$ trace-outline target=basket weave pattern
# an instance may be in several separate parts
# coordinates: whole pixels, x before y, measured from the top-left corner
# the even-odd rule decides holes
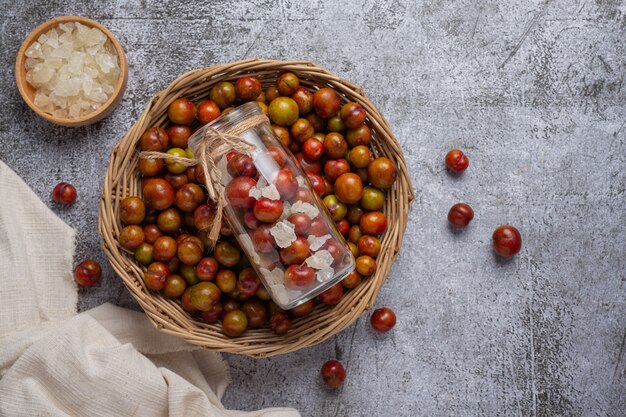
[[[377,109],[365,96],[361,88],[310,62],[304,61],[281,61],[248,59],[240,61],[192,71],[180,76],[165,89],[155,95],[139,118],[113,150],[105,177],[99,209],[99,231],[102,236],[104,249],[113,268],[144,310],[153,324],[163,332],[181,337],[190,343],[215,350],[259,357],[267,357],[290,352],[319,343],[347,327],[374,304],[376,297],[399,251],[407,221],[409,208],[414,198],[414,194],[401,149],[387,122]],[[240,337],[230,338],[222,333],[220,324],[208,324],[194,320],[183,310],[178,301],[168,299],[147,289],[143,281],[144,268],[134,260],[133,254],[120,246],[117,239],[122,226],[119,219],[119,204],[124,197],[141,195],[140,178],[138,171],[138,141],[145,130],[154,126],[164,127],[167,123],[167,110],[171,102],[180,97],[187,97],[195,101],[207,98],[210,88],[216,83],[227,80],[232,81],[245,74],[258,77],[265,88],[273,83],[279,74],[285,71],[295,72],[302,85],[311,89],[326,86],[332,87],[341,95],[344,102],[355,101],[361,104],[368,112],[368,123],[372,130],[372,149],[376,155],[389,157],[398,166],[398,177],[394,187],[388,191],[384,210],[388,218],[388,228],[381,238],[381,251],[377,259],[378,268],[375,274],[347,293],[338,305],[332,307],[318,306],[309,316],[295,320],[290,331],[284,335],[276,335],[268,328],[249,330]]]

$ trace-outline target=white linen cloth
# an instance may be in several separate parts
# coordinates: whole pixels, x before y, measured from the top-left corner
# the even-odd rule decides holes
[[[9,167],[0,162],[0,416],[134,416],[299,417],[299,412],[288,408],[274,408],[250,412],[224,410],[220,400],[230,381],[228,367],[219,354],[195,347],[178,338],[158,332],[143,314],[106,304],[76,316],[77,291],[72,276],[72,259],[74,248],[74,230],[57,217]]]

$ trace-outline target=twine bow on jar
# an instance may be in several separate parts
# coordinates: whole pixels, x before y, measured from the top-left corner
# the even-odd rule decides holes
[[[218,240],[223,216],[223,208],[226,203],[224,195],[224,187],[221,183],[221,172],[217,165],[220,159],[228,153],[234,151],[250,156],[256,146],[241,137],[243,133],[258,126],[270,122],[265,115],[255,115],[225,129],[217,129],[207,125],[201,134],[193,134],[188,143],[195,158],[179,157],[162,152],[150,151],[143,151],[138,155],[142,159],[164,159],[170,163],[175,162],[188,167],[198,165],[202,167],[204,178],[204,184],[208,192],[209,200],[215,203],[216,210],[214,219],[209,232],[209,245],[211,249]]]

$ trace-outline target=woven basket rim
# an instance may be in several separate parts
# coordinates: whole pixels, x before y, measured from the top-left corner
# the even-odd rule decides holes
[[[287,353],[322,342],[347,327],[372,306],[399,251],[408,219],[408,213],[414,199],[414,192],[401,148],[386,119],[366,96],[362,88],[309,61],[301,60],[284,61],[251,58],[189,71],[176,78],[164,89],[154,94],[137,120],[113,149],[105,177],[99,207],[98,227],[109,263],[145,312],[153,325],[163,332],[181,337],[190,343],[218,351],[247,355],[253,357],[266,357]],[[148,127],[164,125],[167,119],[167,106],[178,97],[205,98],[212,85],[223,80],[233,80],[244,74],[256,75],[266,84],[281,71],[292,71],[300,77],[302,85],[308,87],[331,86],[339,92],[343,101],[357,101],[366,109],[373,136],[372,146],[377,154],[391,158],[398,167],[398,176],[394,187],[389,190],[384,210],[388,218],[389,229],[381,236],[381,252],[377,258],[378,268],[375,274],[365,280],[356,288],[347,293],[338,305],[331,307],[317,306],[312,314],[304,318],[295,320],[292,329],[285,335],[277,336],[267,328],[252,330],[237,338],[229,338],[222,333],[217,325],[198,322],[184,312],[177,301],[170,300],[147,290],[142,279],[144,267],[137,264],[130,253],[119,245],[117,237],[121,228],[119,220],[119,200],[130,195],[140,195],[139,178],[136,172],[138,153],[136,145],[141,135]]]

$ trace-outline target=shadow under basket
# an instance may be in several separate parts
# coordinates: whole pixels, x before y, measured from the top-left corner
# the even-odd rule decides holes
[[[344,329],[374,305],[377,294],[384,283],[401,246],[414,194],[402,151],[387,122],[377,109],[365,96],[361,88],[310,62],[249,59],[191,71],[174,80],[167,88],[153,96],[144,112],[113,150],[105,177],[99,209],[99,230],[102,236],[104,249],[111,265],[159,331],[181,337],[190,343],[218,351],[258,357],[267,357],[292,352],[321,342]],[[118,237],[122,226],[119,219],[120,200],[129,196],[141,196],[140,175],[137,167],[139,152],[138,143],[145,129],[156,126],[163,127],[168,123],[167,109],[176,98],[187,97],[195,101],[206,99],[212,86],[221,81],[234,81],[242,75],[251,75],[260,79],[264,89],[274,83],[279,74],[290,70],[300,78],[300,84],[312,90],[328,86],[334,88],[341,96],[343,102],[356,101],[366,109],[368,116],[367,122],[372,130],[371,148],[376,156],[384,156],[394,161],[398,169],[398,177],[392,189],[388,190],[384,211],[388,218],[388,228],[381,237],[381,251],[377,259],[377,271],[354,289],[348,292],[337,306],[317,305],[310,315],[294,320],[291,330],[286,335],[277,335],[267,327],[247,330],[242,336],[230,338],[221,331],[221,324],[208,324],[196,320],[183,310],[178,300],[169,299],[148,289],[143,282],[145,267],[136,262],[131,253],[119,246]]]

